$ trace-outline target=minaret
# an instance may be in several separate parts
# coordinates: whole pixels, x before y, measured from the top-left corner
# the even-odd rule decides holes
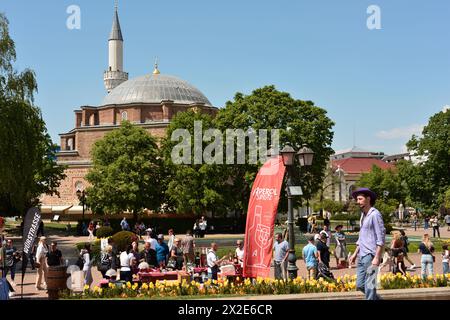
[[[104,72],[104,83],[108,93],[116,87],[122,83],[128,80],[128,73],[123,71],[123,39],[119,21],[117,1],[116,0],[115,7],[115,11],[114,15],[112,28],[108,42],[109,46],[109,65],[108,70]]]

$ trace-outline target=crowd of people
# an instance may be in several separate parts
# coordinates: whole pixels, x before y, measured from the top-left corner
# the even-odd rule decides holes
[[[172,229],[168,230],[167,243],[163,234],[156,235],[152,229],[146,229],[146,235],[144,235],[144,243],[142,251],[139,248],[139,241],[134,241],[121,252],[119,252],[113,238],[108,238],[108,244],[101,250],[100,261],[97,267],[104,279],[117,281],[118,277],[122,281],[132,281],[134,276],[142,269],[158,269],[161,271],[166,271],[183,270],[187,272],[192,273],[195,266],[200,264],[200,257],[196,257],[195,250],[195,240],[192,231],[189,229],[183,237],[177,237]],[[207,251],[204,263],[207,268],[207,276],[211,279],[217,279],[219,268],[224,263],[228,264],[233,263],[243,265],[244,250],[242,241],[238,240],[236,243],[236,247],[234,255],[227,255],[221,258],[217,256],[218,244],[213,242]],[[90,243],[86,243],[84,247],[80,252],[77,264],[83,271],[85,285],[91,285],[93,280],[91,270],[93,257]]]
[[[195,239],[204,237],[207,229],[207,220],[203,217],[195,222],[193,232],[189,229],[184,236],[176,236],[173,229],[169,229],[166,236],[156,233],[156,228],[147,228],[142,222],[136,223],[132,230],[125,217],[120,223],[122,230],[130,230],[136,234],[138,238],[122,251],[118,250],[113,238],[109,238],[106,245],[102,245],[99,261],[95,263],[91,245],[96,228],[110,224],[106,219],[102,224],[91,222],[85,228],[89,240],[80,251],[77,264],[82,271],[84,284],[90,286],[93,282],[92,270],[94,263],[104,279],[115,281],[132,281],[135,275],[142,269],[158,269],[162,271],[183,270],[192,274],[194,267],[199,265],[200,256],[196,255]],[[355,261],[356,253],[352,254],[348,252],[346,235],[343,230],[343,225],[337,225],[332,233],[331,225],[328,216],[324,218],[322,227],[313,215],[309,217],[307,242],[302,251],[302,258],[306,268],[306,275],[309,279],[326,278],[334,278],[331,270],[349,268]],[[36,271],[35,290],[45,290],[49,267],[66,265],[56,242],[52,242],[48,246],[46,237],[42,235],[38,239],[38,243],[33,246],[29,259],[32,269]],[[384,255],[380,256],[379,271],[388,266],[390,272],[404,274],[409,270],[414,271],[417,267],[410,258],[409,241],[404,229],[392,232],[392,240],[389,245],[383,245]],[[243,266],[244,246],[242,241],[238,239],[234,253],[219,257],[217,252],[218,244],[213,242],[208,250],[204,251],[203,264],[207,269],[208,278],[217,279],[220,265],[237,264]],[[13,244],[12,240],[0,235],[0,267],[3,279],[9,274],[11,283],[15,287],[16,266],[21,259],[21,254]],[[273,261],[275,279],[288,279],[289,242],[287,232],[283,234],[279,233],[275,234]],[[419,247],[421,275],[425,277],[434,273],[436,261],[435,247],[429,234],[425,233]],[[449,273],[449,254],[448,245],[443,244],[441,257],[443,273]],[[433,237],[439,237],[439,220],[434,216],[425,221],[426,230],[430,225],[433,229]],[[443,220],[450,226],[450,218],[447,214]],[[370,251],[373,260],[380,253]],[[143,246],[139,249],[139,240],[144,240]],[[367,205],[369,214],[372,207]],[[411,218],[414,226],[414,214]],[[365,262],[360,259],[358,265]],[[331,266],[334,257],[335,265]]]

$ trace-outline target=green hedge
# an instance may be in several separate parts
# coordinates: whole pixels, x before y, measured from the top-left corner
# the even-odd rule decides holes
[[[157,233],[167,234],[169,229],[173,229],[176,234],[185,234],[187,230],[192,230],[194,224],[197,218],[196,216],[189,217],[183,216],[176,217],[175,215],[170,217],[146,217],[138,218],[138,222],[143,222],[147,228],[156,229]],[[211,234],[226,233],[245,233],[246,216],[243,216],[237,219],[231,218],[207,218],[208,226],[207,233]],[[123,217],[117,216],[112,218],[106,215],[103,217],[108,218],[109,225],[113,230],[113,234],[122,231],[120,224]],[[77,233],[81,235],[83,221],[79,220],[77,227]],[[136,221],[131,218],[127,220],[132,232]],[[87,226],[91,220],[84,219]],[[210,226],[214,226],[214,230],[210,230]],[[104,220],[103,218],[94,220],[98,221]]]
[[[106,238],[112,236],[114,233],[113,229],[111,227],[107,226],[108,227],[100,227],[96,232],[96,237],[100,239],[101,238]]]
[[[127,248],[127,246],[131,245],[132,242],[138,240],[137,236],[133,233],[128,231],[120,231],[112,236],[113,241],[116,245],[119,252],[125,251]]]
[[[351,220],[355,221],[359,221],[360,217],[359,215],[349,214],[345,214],[342,213],[334,215],[331,218],[331,220],[345,221],[347,220],[351,221]]]

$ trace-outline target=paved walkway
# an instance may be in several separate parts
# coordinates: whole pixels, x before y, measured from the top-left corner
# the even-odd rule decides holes
[[[50,235],[48,238],[48,242],[53,241],[58,241],[58,247],[62,252],[64,260],[68,259],[71,264],[75,263],[78,254],[75,248],[75,244],[80,242],[87,241],[88,237],[81,237],[54,235]],[[37,291],[34,286],[35,281],[36,271],[33,271],[28,267],[24,280],[24,284],[23,288],[24,294],[24,298],[46,298],[47,294],[46,291]],[[339,269],[339,270],[333,268],[336,264],[335,259],[332,257],[331,264],[332,271],[335,277],[342,276],[346,274],[352,275],[356,273],[356,268]],[[417,267],[414,271],[410,271],[411,274],[420,274],[420,255],[416,253],[411,253],[410,257]],[[441,248],[438,248],[436,263],[434,265],[434,273],[442,273],[442,264],[440,256]],[[244,235],[207,235],[205,239],[222,238],[243,238]],[[298,274],[303,277],[306,277],[306,268],[303,260],[297,260],[297,266],[299,269]],[[417,237],[421,237],[425,233],[423,229],[415,231],[408,229],[406,231],[408,236]],[[94,267],[92,270],[94,280],[93,285],[98,284],[101,278],[100,272]],[[21,279],[20,266],[18,266],[17,273],[15,281],[17,285],[16,290],[19,295]],[[14,245],[21,251],[21,238],[13,237]],[[447,228],[441,228],[441,237],[450,238],[450,232],[447,231]],[[381,272],[388,272],[387,267]],[[271,275],[273,278],[273,268],[271,268]],[[8,280],[10,280],[10,276],[8,274]],[[429,229],[427,233],[431,233]]]

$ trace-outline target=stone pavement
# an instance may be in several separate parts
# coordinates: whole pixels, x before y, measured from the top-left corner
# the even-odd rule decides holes
[[[50,235],[48,238],[48,242],[53,241],[58,241],[58,247],[62,252],[64,261],[67,258],[71,264],[75,263],[78,254],[75,247],[75,244],[80,242],[87,241],[87,237],[62,236],[58,235]],[[37,291],[34,286],[35,281],[36,271],[32,271],[28,266],[24,281],[23,289],[24,293],[24,298],[46,298],[47,294],[46,291]],[[355,268],[340,269],[338,270],[333,268],[336,264],[335,260],[333,257],[330,264],[335,277],[342,276],[346,274],[351,275],[357,273]],[[414,271],[408,271],[412,274],[420,274],[420,255],[416,253],[410,253],[410,257],[417,267]],[[434,265],[434,273],[442,273],[442,264],[440,254],[442,248],[437,248],[436,261]],[[299,269],[298,274],[303,277],[306,277],[306,268],[303,260],[297,260],[297,266]],[[16,277],[15,281],[17,285],[16,289],[18,296],[20,293],[20,289],[21,277],[20,266],[18,266],[16,273]],[[407,236],[417,237],[421,237],[424,233],[423,229],[415,231],[408,229],[406,230]],[[94,280],[93,285],[97,285],[101,278],[100,272],[94,267],[92,270]],[[21,238],[13,237],[14,245],[21,251]],[[447,228],[441,228],[441,237],[450,238],[450,232],[447,231]],[[243,238],[243,235],[222,235],[225,238]],[[207,235],[206,239],[217,238],[221,236],[221,235]],[[382,271],[383,273],[388,272],[387,267]],[[269,276],[273,277],[273,267]],[[424,231],[430,233],[430,230]],[[10,276],[8,275],[8,280],[10,280]],[[409,265],[407,262],[407,268]]]

